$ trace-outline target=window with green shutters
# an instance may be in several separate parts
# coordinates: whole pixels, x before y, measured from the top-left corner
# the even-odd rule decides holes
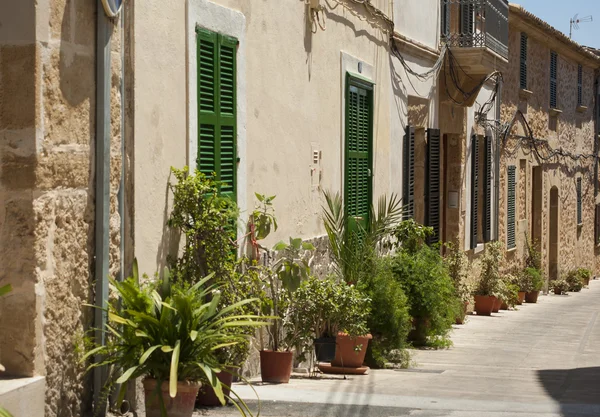
[[[557,53],[551,50],[550,61],[550,108],[557,108],[557,70],[558,60]]]
[[[583,69],[582,65],[578,65],[578,69],[577,88],[577,106],[581,106],[583,102]]]
[[[527,54],[528,38],[526,33],[522,32],[520,40],[520,89],[527,89]]]
[[[485,202],[484,209],[484,241],[488,243],[491,239],[492,231],[492,212],[491,214],[492,206],[492,136],[485,136],[485,155],[484,188]]]
[[[371,203],[372,185],[371,177],[372,163],[372,149],[373,85],[348,74],[346,79],[345,156],[345,210],[350,223],[349,230],[356,230],[359,224],[364,228],[368,228]]]
[[[580,225],[583,223],[582,218],[582,180],[579,176],[576,180],[576,187],[577,209],[577,224]]]
[[[406,220],[414,218],[414,199],[415,177],[415,127],[409,125],[406,129],[403,144],[403,220]]]
[[[511,165],[507,167],[507,249],[512,249],[516,247],[516,166]]]
[[[221,182],[220,190],[221,194],[236,199],[236,178],[237,162],[236,139],[237,134],[236,115],[236,55],[238,42],[235,38],[209,31],[202,28],[197,28],[198,92],[198,146],[197,165],[199,170],[206,175],[216,174],[217,180]]]
[[[426,225],[433,229],[433,233],[428,239],[428,244],[433,244],[439,242],[440,238],[440,129],[427,129],[427,136],[426,187]]]
[[[470,249],[476,249],[478,242],[478,222],[479,178],[479,144],[477,135],[472,135],[471,142],[471,222],[470,227],[471,231],[470,244]]]

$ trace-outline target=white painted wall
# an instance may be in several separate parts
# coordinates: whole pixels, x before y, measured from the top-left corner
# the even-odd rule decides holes
[[[438,49],[439,43],[440,23],[440,0],[393,0],[394,14],[395,31],[409,38],[434,49]]]

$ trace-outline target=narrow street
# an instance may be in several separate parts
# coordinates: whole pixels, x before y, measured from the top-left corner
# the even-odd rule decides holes
[[[293,379],[289,385],[263,385],[257,381],[255,388],[262,401],[261,416],[300,416],[305,417],[354,416],[366,417],[370,416],[485,417],[515,416],[558,417],[600,416],[600,280],[590,282],[590,288],[567,296],[540,296],[538,304],[524,304],[515,311],[500,312],[492,317],[471,316],[464,326],[455,326],[452,337],[455,346],[447,350],[413,351],[417,367],[409,370],[374,370],[367,376],[344,379]],[[201,410],[198,415],[231,416],[238,415],[232,406],[217,410]],[[255,397],[249,386],[237,385],[235,390],[256,409]]]

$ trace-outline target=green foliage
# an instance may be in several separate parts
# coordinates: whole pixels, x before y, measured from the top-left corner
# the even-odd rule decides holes
[[[449,275],[452,280],[455,290],[456,295],[463,305],[471,303],[473,299],[472,294],[472,290],[467,282],[471,266],[465,253],[460,247],[458,239],[453,243],[447,243],[446,245],[447,251],[444,260]],[[457,319],[464,320],[466,313],[466,308],[459,309]]]
[[[543,288],[544,282],[541,271],[539,269],[531,267],[527,267],[522,271],[523,277],[523,287],[520,287],[522,291],[530,292],[539,291]]]
[[[215,281],[220,284],[229,279],[235,266],[235,254],[237,246],[235,240],[238,211],[237,206],[234,201],[227,197],[221,197],[218,191],[220,183],[213,177],[208,177],[196,169],[191,176],[187,166],[182,169],[170,168],[177,183],[169,183],[169,187],[173,194],[173,208],[168,222],[169,226],[178,229],[185,237],[185,244],[183,253],[172,265],[173,272],[176,278],[193,284],[208,274],[213,274]]]
[[[498,241],[487,243],[485,252],[481,259],[481,270],[480,277],[473,295],[490,296],[495,295],[498,291],[498,287],[500,279],[500,263],[502,259],[502,244]]]
[[[584,283],[581,273],[577,270],[573,270],[568,272],[566,276],[566,281],[568,284],[568,291],[574,292],[578,292],[582,290]]]
[[[314,338],[325,337],[336,337],[340,331],[353,336],[368,334],[367,321],[370,311],[370,299],[355,287],[339,281],[333,276],[322,280],[315,277],[311,277],[304,281],[294,295],[294,307],[291,312],[291,323],[299,332],[299,343],[301,347],[300,352],[303,356],[312,349]]]
[[[310,268],[306,259],[302,255],[302,251],[311,251],[315,249],[311,243],[305,242],[300,238],[295,238],[289,237],[289,244],[281,241],[274,246],[273,250],[280,252],[281,257],[274,263],[274,269],[286,290],[293,292],[298,289],[302,280],[307,279],[310,273]]]
[[[394,231],[394,236],[397,240],[398,244],[402,246],[403,250],[408,253],[417,253],[421,247],[425,244],[427,238],[433,235],[433,228],[422,225],[416,222],[412,218],[401,222]]]
[[[402,211],[400,200],[393,193],[389,199],[385,196],[379,197],[377,209],[371,205],[368,228],[364,228],[358,223],[358,230],[349,230],[349,219],[346,213],[343,200],[339,193],[333,194],[325,190],[324,195],[327,204],[323,207],[323,220],[329,244],[336,275],[347,283],[356,285],[368,269],[367,261],[372,251],[378,255],[387,248],[391,236],[397,224],[401,217]]]
[[[525,234],[527,247],[526,246],[527,251],[525,259],[525,268],[533,268],[541,271],[542,263],[541,253],[538,249],[539,245],[539,241],[532,241],[529,237],[527,233]]]
[[[589,281],[592,275],[592,271],[586,268],[578,268],[577,271],[577,273],[581,278],[584,282],[584,283]]]
[[[11,413],[7,411],[4,407],[0,406],[0,417],[13,417]]]
[[[270,235],[271,231],[277,231],[278,225],[274,214],[273,201],[276,196],[268,196],[257,193],[254,194],[258,202],[255,209],[250,215],[248,223],[248,234],[252,248],[251,259],[258,259],[260,250],[265,250],[267,249],[260,245],[259,241],[264,239]]]
[[[515,307],[518,303],[518,298],[519,286],[513,282],[515,282],[515,277],[509,274],[504,274],[500,280],[499,280],[497,289],[495,295],[498,297],[510,307]]]
[[[415,252],[413,246],[409,245],[407,249],[403,248],[393,257],[392,270],[395,277],[401,285],[409,301],[410,313],[414,320],[415,328],[415,341],[420,343],[433,340],[437,337],[446,337],[459,312],[464,307],[457,296],[452,280],[449,275],[443,260],[437,249],[424,245]]]
[[[566,293],[569,289],[569,283],[564,279],[558,279],[551,282],[551,286],[554,291],[560,293]]]
[[[107,341],[106,346],[99,346],[87,352],[83,359],[99,354],[103,359],[90,367],[112,365],[123,372],[116,382],[121,383],[142,376],[156,379],[159,387],[163,381],[169,381],[170,396],[175,397],[177,393],[177,381],[193,381],[206,380],[213,388],[220,401],[225,403],[221,384],[215,375],[224,368],[225,364],[219,362],[215,353],[218,349],[246,341],[245,330],[267,324],[255,315],[234,315],[228,314],[243,305],[257,302],[251,298],[219,310],[221,294],[219,285],[209,285],[214,276],[210,275],[192,285],[185,283],[170,283],[167,272],[163,281],[140,284],[136,267],[134,275],[122,282],[110,280],[112,288],[118,296],[109,300],[108,311],[108,322],[105,329]]]
[[[406,345],[406,340],[412,325],[409,309],[409,303],[401,284],[395,277],[392,268],[393,262],[391,258],[380,258],[370,263],[372,267],[371,273],[366,274],[361,281],[360,288],[372,301],[372,309],[367,322],[369,330],[373,337],[368,347],[366,360],[369,366],[382,368],[390,360],[394,352],[402,352]]]

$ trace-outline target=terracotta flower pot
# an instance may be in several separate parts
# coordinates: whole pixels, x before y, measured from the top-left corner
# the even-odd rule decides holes
[[[494,296],[494,304],[492,310],[493,313],[495,313],[499,312],[499,310],[502,304],[502,301],[498,298]]]
[[[538,298],[539,294],[539,291],[534,291],[526,293],[525,300],[528,303],[537,303]]]
[[[367,350],[368,342],[373,337],[369,334],[364,336],[352,337],[343,333],[339,333],[336,340],[337,344],[335,357],[333,361],[331,362],[332,366],[341,367],[354,367],[352,368],[362,367]]]
[[[553,291],[555,295],[562,295],[562,290],[557,288],[554,288]]]
[[[196,399],[201,383],[197,382],[179,381],[177,384],[177,395],[172,399],[169,394],[169,381],[164,381],[160,387],[160,394],[162,397],[169,417],[191,417],[193,413]],[[143,381],[143,384],[145,393],[146,417],[161,417],[161,410],[159,397],[157,391],[157,380],[148,378]]]
[[[525,300],[526,292],[522,291],[519,291],[518,294],[518,300],[517,304],[520,305],[522,305]]]
[[[288,383],[292,372],[293,354],[291,351],[286,351],[282,352],[267,350],[261,350],[260,355],[261,377],[263,382],[280,383]]]
[[[586,277],[585,279],[584,277],[584,284],[585,286],[589,286],[590,281],[590,277]]]
[[[485,296],[475,295],[475,312],[479,315],[490,316],[492,312],[495,302],[495,297],[491,296]]]
[[[197,399],[197,404],[204,406],[222,406],[212,386],[208,385],[203,385],[199,391]],[[219,380],[223,386],[222,388],[224,396],[228,396],[230,392],[230,388],[233,382],[233,374],[236,370],[235,368],[231,368],[226,371],[222,371],[216,375]]]
[[[508,303],[503,300],[502,299],[502,303],[500,309],[501,310],[509,310],[509,306]]]

